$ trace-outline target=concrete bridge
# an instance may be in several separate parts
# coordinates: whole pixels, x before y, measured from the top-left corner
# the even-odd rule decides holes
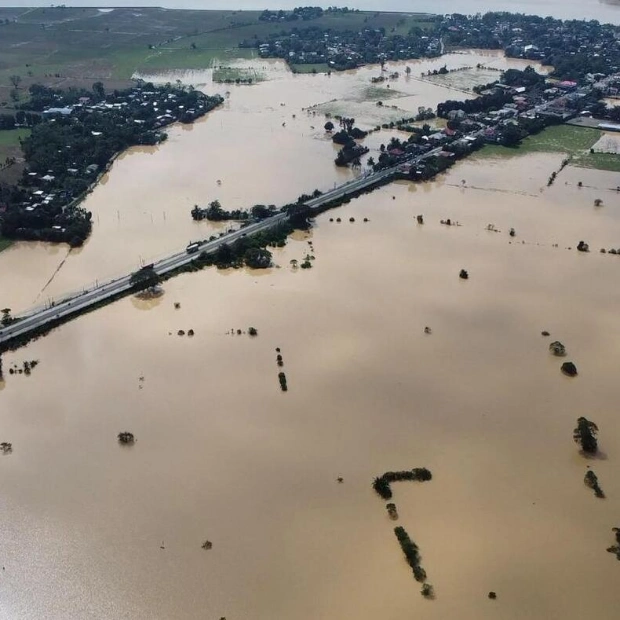
[[[61,323],[75,315],[128,293],[133,289],[131,278],[132,274],[127,275],[101,284],[80,293],[18,315],[16,321],[7,326],[0,328],[0,350],[9,346],[12,341],[44,330],[49,326]],[[285,222],[288,218],[288,213],[279,213],[271,217],[226,234],[214,240],[201,243],[191,254],[185,249],[153,264],[153,270],[161,276],[191,263],[202,253],[210,254],[216,252],[223,244],[230,244],[244,236],[252,235]],[[362,192],[391,181],[397,174],[398,166],[361,176],[304,203],[313,212],[319,212],[324,205]],[[437,154],[441,149],[435,149],[423,155],[411,158],[401,164],[413,164]]]

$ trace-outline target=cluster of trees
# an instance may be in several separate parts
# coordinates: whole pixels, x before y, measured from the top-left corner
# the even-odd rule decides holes
[[[341,14],[345,15],[349,13],[359,12],[359,9],[350,9],[347,7],[330,7],[326,9],[314,6],[295,7],[292,11],[277,10],[279,11],[265,10],[259,15],[259,21],[277,22],[281,21],[288,22],[292,22],[300,20],[307,21],[319,18],[326,14]]]
[[[355,166],[361,166],[360,157],[367,153],[369,149],[356,143],[356,140],[363,139],[368,133],[354,126],[355,122],[355,118],[338,117],[341,130],[336,133],[332,136],[332,141],[336,144],[342,145],[343,148],[338,152],[335,162],[336,166],[344,167],[351,163]],[[330,120],[326,125],[326,130],[331,131],[334,127]]]
[[[334,161],[335,161],[336,166],[345,167],[352,163],[355,168],[361,166],[360,157],[369,152],[369,148],[353,143],[351,143],[344,146],[338,153]]]
[[[407,561],[413,572],[414,577],[416,581],[423,583],[426,581],[427,577],[426,571],[421,567],[421,558],[418,545],[411,540],[405,529],[401,526],[394,527],[394,532]]]
[[[200,268],[212,265],[222,268],[239,268],[245,265],[251,268],[262,269],[270,267],[272,263],[272,254],[266,247],[283,247],[286,243],[286,238],[293,231],[293,227],[289,222],[278,225],[248,236],[241,237],[230,244],[223,244],[213,253],[200,253],[195,260],[193,268]]]
[[[88,237],[92,229],[92,213],[78,206],[67,207],[63,210],[58,204],[44,208],[38,208],[35,212],[10,206],[2,216],[0,223],[2,235],[7,238],[37,241],[66,242],[72,247],[80,247]]]
[[[265,10],[260,14],[258,20],[263,21],[275,22],[278,21],[295,21],[299,20],[306,21],[316,19],[323,16],[324,10],[320,7],[307,6],[303,7],[297,7],[290,11],[279,10],[277,11]]]
[[[130,445],[134,443],[135,439],[134,435],[130,432],[124,431],[125,432],[120,432],[117,436],[119,443],[126,445]]]
[[[212,221],[227,221],[232,220],[241,221],[249,219],[250,215],[249,211],[239,209],[230,211],[224,209],[218,199],[209,203],[208,207],[203,209],[195,205],[191,212],[192,218],[197,221],[205,219]]]
[[[132,286],[133,290],[138,291],[152,289],[158,286],[161,282],[161,278],[155,270],[153,265],[147,265],[130,275],[130,283]]]
[[[394,472],[390,471],[374,479],[373,484],[374,490],[384,499],[392,499],[391,483],[399,481],[428,481],[432,479],[432,473],[426,468],[413,468],[415,469]]]
[[[500,109],[507,103],[513,103],[512,94],[502,91],[498,91],[491,94],[483,95],[474,99],[462,101],[448,100],[437,105],[437,115],[442,118],[447,118],[450,111],[455,110],[461,110],[467,114],[481,113],[494,109]]]
[[[29,87],[29,96],[27,101],[20,105],[21,108],[33,111],[40,112],[50,107],[65,107],[78,104],[81,98],[92,98],[96,101],[100,101],[104,99],[105,95],[105,90],[102,82],[94,82],[92,91],[82,88],[70,87],[66,89],[56,89],[39,84],[34,84]]]
[[[544,85],[546,79],[544,75],[539,74],[532,66],[528,65],[524,70],[512,69],[512,68],[505,71],[502,76],[501,82],[507,85],[517,87],[523,86],[529,89],[533,88],[537,86]]]

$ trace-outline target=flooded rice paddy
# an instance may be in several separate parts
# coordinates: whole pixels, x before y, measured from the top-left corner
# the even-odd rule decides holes
[[[534,154],[510,159],[470,158],[428,184],[395,183],[319,217],[310,233],[299,233],[273,255],[277,267],[263,272],[208,269],[166,281],[163,296],[150,300],[127,298],[67,324],[24,349],[4,355],[5,368],[34,358],[41,362],[30,376],[8,375],[0,387],[0,440],[13,443],[13,453],[0,459],[2,539],[0,559],[1,616],[8,618],[230,619],[324,619],[576,619],[591,613],[604,620],[617,618],[619,562],[604,549],[612,544],[620,507],[617,365],[620,361],[618,322],[620,256],[599,253],[599,248],[620,247],[617,175],[567,166],[547,188],[549,174],[560,167],[562,154]],[[323,132],[324,116],[302,110],[331,99],[353,99],[377,69],[336,76],[287,76],[275,63],[272,79],[253,87],[231,87],[226,106],[190,128],[174,128],[163,147],[126,153],[85,203],[96,219],[92,239],[78,252],[43,244],[18,244],[0,255],[1,303],[17,309],[133,268],[210,234],[215,227],[190,220],[191,205],[218,198],[228,208],[289,201],[304,191],[329,188],[353,174],[333,167],[334,148]],[[399,521],[418,546],[437,600],[424,601],[398,546],[384,504],[369,485],[382,472],[425,466],[434,474],[431,482],[394,484]],[[601,458],[586,460],[572,441],[572,429],[583,414],[600,427]],[[431,106],[446,97],[446,89],[400,78],[397,86],[419,105]],[[572,380],[562,375],[541,330],[564,343],[580,374]],[[595,470],[608,499],[596,499],[582,481],[588,464]],[[275,347],[281,348],[289,390],[280,392]],[[119,446],[115,435],[126,430],[136,434],[135,446]],[[313,269],[296,269],[290,262],[314,254]],[[372,127],[375,103],[358,124]],[[590,243],[590,254],[575,252],[579,240]],[[230,334],[256,326],[259,336]],[[193,328],[194,338],[176,335]],[[439,224],[447,217],[461,226]]]

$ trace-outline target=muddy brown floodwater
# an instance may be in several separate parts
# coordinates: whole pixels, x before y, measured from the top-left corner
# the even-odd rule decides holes
[[[618,319],[620,257],[597,252],[600,247],[620,247],[616,174],[566,167],[550,189],[545,183],[563,156],[539,154],[501,160],[469,159],[427,185],[396,183],[320,216],[310,234],[299,234],[273,256],[278,267],[263,272],[206,270],[166,281],[164,296],[149,301],[127,298],[54,330],[50,335],[4,357],[5,368],[28,359],[41,360],[30,376],[10,375],[0,387],[0,440],[13,443],[13,453],[0,457],[1,607],[3,617],[14,619],[249,619],[326,620],[424,617],[429,620],[617,618],[619,563],[606,550],[620,511],[617,366],[620,362]],[[190,205],[218,197],[230,209],[260,201],[278,203],[317,186],[328,187],[351,173],[334,171],[330,144],[322,136],[323,117],[310,120],[300,108],[345,96],[369,69],[348,76],[277,78],[250,89],[233,89],[226,108],[188,130],[174,129],[169,144],[151,152],[126,154],[87,201],[97,220],[91,241],[62,267],[48,290],[59,293],[177,248],[209,230],[189,220]],[[0,255],[2,299],[26,308],[67,251],[55,247],[20,245]],[[432,482],[394,484],[399,521],[418,545],[437,600],[424,601],[398,546],[384,504],[370,487],[374,475],[417,466],[432,469]],[[572,429],[583,414],[600,427],[601,458],[585,460],[572,442]],[[573,380],[562,375],[541,330],[564,343],[580,374]],[[600,501],[582,483],[587,464],[594,469],[608,498]],[[281,347],[289,391],[280,392],[275,347]],[[291,266],[310,250],[317,257],[309,271]],[[127,429],[136,435],[134,446],[118,446],[116,434]],[[591,245],[589,255],[573,249],[581,238]],[[258,337],[228,333],[256,326]],[[460,268],[470,271],[467,282],[458,278]],[[448,216],[462,226],[440,225]],[[194,338],[176,336],[192,328]]]

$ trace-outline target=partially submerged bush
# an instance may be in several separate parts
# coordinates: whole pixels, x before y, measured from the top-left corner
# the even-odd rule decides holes
[[[607,551],[615,554],[618,560],[620,560],[620,528],[615,527],[611,529],[615,534],[616,544],[607,548]]]
[[[117,437],[120,444],[129,445],[134,443],[135,442],[135,438],[133,434],[133,433],[124,431],[126,432],[120,432]]]
[[[427,583],[425,583],[422,587],[421,592],[422,596],[427,599],[433,599],[435,598],[434,589],[432,585]]]
[[[398,518],[398,514],[396,506],[394,503],[389,503],[385,505],[389,516],[392,520],[397,520]]]
[[[561,367],[561,372],[566,375],[570,377],[574,377],[577,376],[578,372],[576,367],[574,363],[570,362],[564,362]]]
[[[467,270],[463,269],[460,270],[459,277],[461,279],[468,279],[469,275]]]
[[[559,341],[555,341],[549,344],[549,350],[553,355],[558,356],[566,356],[566,349],[564,345]],[[543,334],[544,336],[544,331]]]
[[[584,480],[585,485],[592,489],[593,489],[596,497],[601,498],[605,498],[605,495],[598,482],[598,479],[596,475],[592,470],[588,470],[585,475]]]
[[[287,391],[288,389],[286,376],[284,372],[280,372],[278,375],[279,380],[281,389],[283,391]]]

